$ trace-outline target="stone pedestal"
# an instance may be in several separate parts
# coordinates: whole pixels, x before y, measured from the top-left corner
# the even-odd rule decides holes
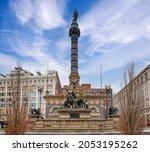
[[[66,119],[58,118],[60,119],[42,119],[44,120],[37,119],[35,123],[35,126],[33,130],[35,132],[46,132],[50,134],[58,133],[64,134],[69,133],[76,134],[80,133],[84,134],[97,133],[110,133],[115,132],[114,125],[114,123],[112,119],[103,120],[93,119],[73,119],[72,118]]]
[[[89,119],[90,117],[91,110],[89,109],[73,109],[69,108],[71,109],[62,109],[58,110],[59,116],[59,118],[64,119]]]
[[[68,108],[64,109],[59,109],[58,112],[58,116],[57,118],[41,119],[37,119],[35,123],[34,131],[37,132],[47,132],[51,134],[56,133],[74,133],[72,134],[82,133],[86,134],[91,133],[96,133],[109,132],[113,132],[115,131],[114,127],[114,123],[113,119],[105,119],[101,120],[98,118],[92,119],[94,118],[90,117],[91,110],[89,109],[84,109],[80,108],[78,109]]]
[[[119,119],[120,119],[119,115],[116,115],[112,116],[114,122],[114,126],[116,131],[120,131],[120,126]]]

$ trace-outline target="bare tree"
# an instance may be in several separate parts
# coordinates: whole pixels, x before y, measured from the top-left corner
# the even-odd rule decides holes
[[[10,101],[7,103],[6,110],[6,120],[8,125],[7,126],[5,130],[5,133],[8,134],[24,134],[26,130],[27,121],[28,105],[28,92],[27,85],[24,85],[24,87],[22,82],[24,81],[23,78],[24,74],[22,68],[18,66],[19,67],[15,68],[15,71],[12,71],[10,75],[11,77],[11,84],[9,88],[9,91],[11,95],[10,97]]]
[[[141,134],[144,126],[144,116],[142,111],[144,102],[144,93],[142,88],[142,84],[137,84],[134,78],[135,77],[134,70],[134,63],[129,63],[127,67],[127,69],[124,74],[124,83],[125,87],[123,90],[122,95],[121,93],[119,98],[120,102],[120,129],[123,134],[131,134],[129,135],[136,134]]]

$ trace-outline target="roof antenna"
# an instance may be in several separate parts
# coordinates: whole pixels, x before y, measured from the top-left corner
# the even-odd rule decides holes
[[[49,68],[47,63],[47,73],[46,86],[46,95],[49,95],[48,86],[48,68]]]
[[[101,88],[102,90],[102,63],[100,66],[100,78]]]

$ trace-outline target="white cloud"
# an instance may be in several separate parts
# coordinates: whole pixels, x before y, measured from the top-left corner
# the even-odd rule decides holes
[[[80,43],[85,43],[87,44],[82,46],[84,46],[84,50],[86,50],[82,56],[84,60],[84,64],[82,65],[82,69],[80,69],[82,75],[86,77],[90,74],[97,74],[99,71],[100,64],[102,64],[104,73],[109,72],[109,75],[106,76],[106,80],[109,77],[111,83],[116,91],[120,89],[120,82],[115,82],[111,77],[113,70],[117,71],[120,67],[124,67],[127,63],[133,61],[137,62],[144,61],[148,62],[149,60],[146,58],[150,58],[150,45],[149,41],[150,35],[148,30],[150,21],[150,8],[149,10],[150,1],[148,0],[144,1],[140,0],[134,0],[130,1],[124,0],[110,0],[108,1],[99,1],[96,5],[92,7],[90,11],[81,17],[79,24],[81,28],[81,38],[83,38]],[[117,75],[116,73],[116,77],[119,81],[122,79],[122,75]],[[147,62],[143,67],[147,65]]]
[[[49,64],[49,68],[58,71],[63,84],[67,81],[67,79],[66,75],[69,75],[67,71],[69,71],[69,62],[64,60],[65,56],[64,50],[66,52],[69,46],[69,41],[68,44],[67,44],[65,39],[61,39],[61,37],[56,41],[50,39],[48,40],[46,36],[45,38],[44,30],[51,30],[58,27],[63,27],[67,24],[66,23],[65,19],[63,18],[64,12],[66,6],[67,0],[27,0],[23,1],[17,0],[13,0],[15,1],[10,1],[10,6],[14,14],[23,28],[27,28],[25,29],[29,31],[26,34],[25,30],[18,34],[12,34],[14,35],[9,37],[9,44],[14,53],[24,58],[28,61],[21,61],[24,66],[28,69],[30,64],[30,69],[33,72],[38,69],[45,73],[45,71],[47,64]],[[59,55],[56,58],[55,53],[56,49]],[[49,33],[50,33],[54,31],[49,31]]]
[[[100,65],[101,63],[103,67],[103,72],[107,72],[111,70],[116,69],[125,65],[129,62],[136,61],[134,62],[143,61],[146,59],[144,58],[150,57],[150,44],[148,39],[147,41],[141,40],[140,42],[140,40],[133,43],[127,45],[127,44],[116,48],[112,48],[110,53],[108,53],[104,55],[100,55],[94,56],[87,60],[86,64],[85,62],[85,67],[82,71],[82,73],[87,73],[85,74],[92,73],[97,73]]]
[[[11,37],[10,36],[9,43],[11,46],[12,50],[18,54],[18,55],[26,57],[32,57],[36,58],[45,56],[44,52],[42,51],[44,51],[44,47],[46,44],[46,43],[45,39],[41,36],[37,36],[37,37],[36,39],[33,35],[33,38],[32,36],[30,41],[30,39],[26,39],[26,36],[25,38],[21,38],[20,35],[13,35],[13,38]]]
[[[10,71],[12,67],[16,66],[17,62],[16,64],[16,58],[14,58],[11,56],[0,53],[0,60],[1,58],[0,67],[0,72],[2,75],[4,71],[6,73],[10,72]]]
[[[99,65],[103,63],[103,73],[120,67],[124,65],[129,61],[138,60],[144,60],[145,56],[150,56],[150,47],[147,43],[143,43],[143,46],[138,45],[138,39],[149,38],[150,12],[149,8],[150,2],[149,0],[141,1],[143,0],[115,0],[103,1],[99,0],[93,8],[80,18],[79,16],[79,25],[81,29],[81,40],[79,45],[83,45],[81,43],[86,43],[85,47],[78,51],[84,51],[84,53],[80,52],[79,61],[82,65],[82,70],[80,66],[81,74],[94,74],[99,72]],[[62,84],[67,84],[70,68],[70,61],[66,61],[65,57],[69,49],[70,43],[66,38],[62,39],[62,35],[56,40],[47,40],[47,37],[45,37],[43,30],[47,30],[56,28],[62,26],[64,27],[66,23],[65,19],[63,18],[66,2],[65,0],[26,0],[22,1],[16,0],[11,2],[11,6],[19,22],[24,27],[30,27],[33,31],[28,31],[33,34],[29,40],[25,38],[28,38],[24,35],[21,37],[14,35],[10,42],[12,48],[15,52],[21,56],[26,57],[31,57],[34,61],[27,62],[23,61],[23,63],[27,69],[30,64],[30,69],[35,70],[39,69],[44,73],[46,69],[46,65],[49,64],[49,68],[56,70],[59,72]],[[117,88],[118,86],[113,83],[113,86]],[[133,47],[129,45],[133,43]],[[116,44],[114,48],[112,44]],[[84,55],[88,53],[88,57]]]
[[[47,66],[48,64],[49,66],[49,70],[57,70],[59,74],[59,76],[61,80],[61,84],[68,84],[68,80],[66,76],[70,75],[69,74],[68,69],[70,68],[65,63],[61,63],[57,62],[52,58],[48,56],[44,58],[37,58],[37,61],[31,61],[33,60],[27,61],[18,59],[14,57],[0,53],[1,62],[0,65],[0,74],[6,74],[10,72],[17,64],[18,60],[20,64],[24,69],[31,71],[33,73],[35,73],[36,70],[39,70],[43,73],[41,74],[46,74]]]
[[[30,69],[34,74],[35,70],[40,70],[44,75],[45,73],[45,72],[47,64],[49,65],[49,69],[52,70],[56,70],[60,73],[59,74],[62,84],[65,84],[67,80],[68,80],[66,76],[69,75],[69,62],[64,60],[63,56],[64,56],[63,52],[59,51],[68,47],[68,45],[62,40],[56,42],[58,43],[48,41],[40,34],[37,35],[37,34],[28,39],[24,38],[22,38],[18,35],[13,35],[13,38],[10,38],[10,39],[9,43],[13,51],[13,52],[22,57],[27,59],[27,61],[20,61],[28,71],[30,65]],[[57,57],[60,59],[55,58],[54,53],[56,49],[58,53],[59,52],[61,57]],[[51,44],[54,45],[52,47]],[[50,44],[47,43],[52,43]]]
[[[150,33],[150,25],[148,26],[147,27],[147,28]]]
[[[66,23],[63,17],[66,1],[64,0],[58,1],[60,0],[25,0],[23,1],[17,0],[10,2],[10,5],[13,11],[21,24],[25,24],[32,27],[33,28],[38,31],[39,30],[46,30],[55,28],[60,26],[64,26]]]
[[[149,0],[143,2],[142,0],[131,0],[133,1],[121,0],[111,0],[109,1],[102,1],[104,2],[99,1],[94,7],[92,7],[90,11],[81,18],[80,23],[81,31],[83,36],[88,36],[89,38],[90,44],[91,44],[88,49],[89,54],[94,52],[97,51],[101,52],[101,47],[106,44],[109,43],[119,43],[123,44],[130,43],[140,38],[141,37],[149,37],[149,34],[147,30],[147,26],[148,26],[150,22],[150,18],[149,14],[150,12],[149,8],[150,2]]]
[[[37,8],[35,15],[35,21],[38,26],[39,27],[43,29],[48,29],[55,28],[59,26],[61,26],[65,24],[65,20],[63,18],[63,11],[62,11],[64,8],[64,1],[59,1],[58,3],[58,0],[53,1],[43,0],[44,1],[39,1],[37,2],[36,0],[36,10]]]
[[[34,13],[31,0],[20,1],[16,0],[14,2],[13,0],[10,4],[10,5],[15,13],[16,16],[21,24],[25,24],[26,23],[33,17]]]

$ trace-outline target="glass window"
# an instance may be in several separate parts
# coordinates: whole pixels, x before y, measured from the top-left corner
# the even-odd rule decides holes
[[[53,112],[58,112],[59,109],[57,108],[55,108],[54,107]]]
[[[36,95],[36,91],[31,91],[31,96],[35,96]]]
[[[147,75],[147,71],[145,74],[145,82],[148,78]]]
[[[96,112],[96,108],[92,107],[91,110],[91,112]]]
[[[141,76],[141,83],[143,83],[143,76]]]
[[[1,104],[1,107],[5,107],[5,104]]]
[[[36,104],[34,103],[30,103],[30,107],[36,107]]]
[[[34,102],[36,102],[36,97],[31,97],[31,101]]]
[[[5,93],[2,93],[2,96],[5,96]]]
[[[137,79],[137,85],[139,85],[139,79]]]
[[[48,85],[48,89],[52,89],[53,87],[53,85]]]
[[[7,92],[7,96],[11,96],[11,92]]]

